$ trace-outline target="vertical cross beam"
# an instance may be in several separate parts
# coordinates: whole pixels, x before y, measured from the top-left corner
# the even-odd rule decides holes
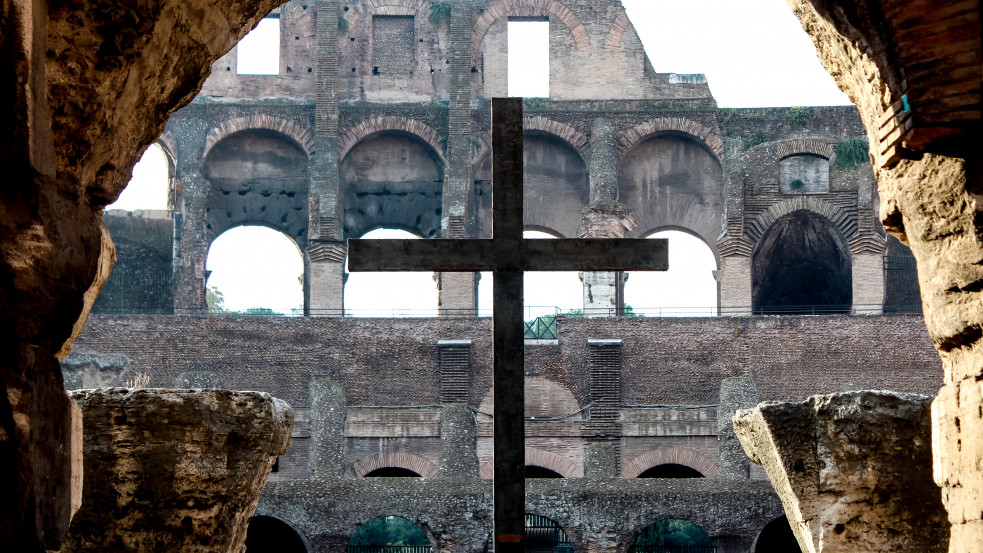
[[[493,316],[494,338],[494,535],[496,553],[523,553],[525,501],[524,474],[524,394],[523,283],[524,251],[522,247],[523,211],[523,153],[522,98],[497,98],[493,100],[492,121],[493,175],[493,247],[495,259],[493,294],[495,307]]]

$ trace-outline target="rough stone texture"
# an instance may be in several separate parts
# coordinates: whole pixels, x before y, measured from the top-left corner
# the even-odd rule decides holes
[[[762,403],[753,409],[739,411],[734,419],[735,430],[750,458],[764,467],[781,499],[800,546],[806,553],[871,551],[947,552],[949,532],[939,490],[930,479],[931,449],[930,397],[879,391],[859,391],[812,397],[801,403]]]
[[[248,392],[110,388],[74,392],[84,417],[84,489],[82,507],[74,518],[61,552],[148,551],[194,553],[243,551],[247,527],[275,458],[288,450],[294,414],[288,405],[264,393]]]
[[[3,81],[0,156],[8,180],[0,199],[0,335],[0,372],[5,388],[0,405],[0,489],[6,500],[0,510],[0,538],[24,552],[57,547],[70,517],[70,402],[65,395],[56,357],[65,357],[113,263],[113,248],[100,211],[117,197],[145,146],[161,133],[166,115],[196,95],[213,61],[227,51],[260,17],[277,3],[273,0],[222,2],[133,2],[109,6],[82,1],[51,4],[28,0],[4,0],[0,12]]]
[[[738,410],[750,408],[757,404],[760,399],[760,395],[754,380],[749,377],[731,377],[723,380],[720,385],[720,398],[717,415],[718,459],[718,473],[721,478],[728,479],[748,479],[750,475],[750,463],[734,431],[732,420]]]
[[[918,263],[918,275],[927,328],[943,360],[945,388],[939,393],[934,410],[936,480],[942,485],[952,527],[951,552],[978,551],[983,547],[983,510],[977,508],[980,495],[968,490],[983,489],[983,471],[963,445],[983,430],[983,421],[974,410],[973,390],[981,374],[983,326],[983,243],[979,233],[980,193],[983,188],[979,155],[981,50],[979,2],[966,0],[946,3],[943,11],[933,2],[913,6],[890,0],[846,5],[828,0],[789,0],[790,6],[814,40],[820,59],[842,88],[856,102],[867,130],[877,178],[881,220],[886,229],[910,247]],[[958,416],[966,408],[970,416]]]

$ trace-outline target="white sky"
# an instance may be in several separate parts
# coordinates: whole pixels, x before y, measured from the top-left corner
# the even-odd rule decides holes
[[[764,107],[850,104],[818,62],[812,43],[783,0],[622,0],[657,72],[704,73],[720,107]],[[238,310],[261,306],[288,313],[302,302],[302,289],[297,279],[303,269],[299,250],[290,238],[269,229],[254,227],[230,231],[217,238],[209,253],[208,269],[213,271],[209,283],[223,290],[227,309]],[[708,247],[690,234],[674,232],[663,237],[670,237],[670,272],[662,274],[631,273],[625,289],[626,303],[645,313],[659,308],[714,306],[716,286],[711,271],[716,267]],[[436,311],[436,286],[430,273],[417,273],[409,277],[391,273],[373,274],[351,274],[346,289],[346,306],[366,314],[392,314],[401,309],[428,315]],[[531,96],[548,95],[548,61],[547,24],[536,22],[510,22],[509,50],[522,55],[510,55],[509,94]],[[106,209],[166,209],[167,162],[159,147],[150,147],[134,169],[133,179],[118,201]],[[576,273],[528,273],[526,283],[526,306],[550,306],[529,311],[531,316],[552,313],[555,305],[562,310],[582,308],[581,285]],[[279,19],[266,19],[239,44],[237,71],[241,73],[278,74]],[[479,283],[479,308],[486,313],[491,303],[491,274],[485,274]],[[368,238],[413,237],[402,231],[376,230]],[[690,309],[663,314],[691,314]],[[237,260],[252,261],[251,265],[236,265]]]

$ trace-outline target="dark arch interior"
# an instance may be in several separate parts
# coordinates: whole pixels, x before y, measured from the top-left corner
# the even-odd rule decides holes
[[[640,474],[637,478],[704,478],[703,474],[697,470],[687,466],[678,464],[662,464],[650,468]]]
[[[884,260],[885,292],[884,309],[885,313],[921,313],[921,302],[917,271],[916,261],[910,249],[893,236],[889,235]]]
[[[647,526],[639,533],[629,549],[630,553],[661,553],[672,551],[672,547],[688,547],[685,553],[709,553],[713,550],[714,544],[712,539],[700,526],[684,520],[672,519],[664,519]]]
[[[807,210],[798,210],[778,220],[763,237],[752,259],[753,289],[752,295],[755,312],[763,314],[779,314],[847,313],[851,310],[852,292],[851,260],[848,245],[839,230],[827,218]]]
[[[563,476],[557,472],[540,466],[532,465],[525,465],[525,478],[529,479],[532,478],[563,478]]]
[[[273,517],[263,516],[255,516],[249,521],[246,540],[246,553],[308,553],[308,548],[304,540],[292,527],[280,520]]]
[[[242,131],[231,135],[220,141],[210,150],[203,166],[204,175],[210,183],[212,188],[206,209],[208,230],[214,238],[231,227],[246,224],[263,224],[279,230],[301,243],[306,237],[308,222],[307,157],[305,152],[290,139],[276,132],[261,129]]]
[[[547,517],[526,513],[525,518],[525,551],[531,553],[572,553],[573,549],[567,534],[557,522]]]
[[[400,467],[385,467],[377,469],[365,474],[365,477],[421,477],[421,475],[412,470]]]
[[[415,546],[425,549],[431,545],[430,540],[421,528],[410,520],[395,516],[381,516],[368,521],[361,525],[351,538],[348,545],[348,552],[353,553],[378,553],[382,551],[380,547],[392,545]]]
[[[426,239],[439,235],[442,210],[443,165],[434,149],[416,136],[394,130],[374,135],[359,142],[345,156],[340,169],[344,211],[343,217],[345,237],[358,237],[375,228],[384,227],[405,229]]]
[[[753,553],[802,553],[799,545],[785,516],[781,516],[767,524],[759,536]]]

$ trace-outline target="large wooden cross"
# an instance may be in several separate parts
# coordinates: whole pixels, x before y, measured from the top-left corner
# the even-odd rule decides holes
[[[524,490],[524,380],[523,271],[577,271],[668,270],[667,241],[663,239],[577,239],[523,240],[523,119],[521,98],[493,99],[492,111],[493,187],[493,239],[379,240],[349,240],[349,271],[396,271],[493,272],[494,384],[494,525],[495,553],[520,553],[523,549],[525,503]]]

